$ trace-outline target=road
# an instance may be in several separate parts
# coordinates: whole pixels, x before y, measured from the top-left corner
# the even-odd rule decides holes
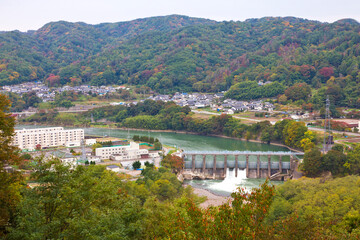
[[[360,137],[360,134],[359,133],[347,132],[343,131],[331,130],[331,132],[336,133],[340,133],[340,134],[344,133],[345,135],[352,136],[356,136]],[[310,126],[308,126],[308,128],[313,130],[320,131],[324,132],[324,129],[323,128],[319,128]]]
[[[216,115],[220,115],[223,113],[217,113],[205,111],[197,110],[192,110],[192,112],[201,114]],[[254,119],[242,117],[232,115],[233,118],[245,120],[256,122],[260,122],[265,120]]]
[[[79,109],[77,110],[61,110],[57,112],[61,112],[68,113],[85,112],[89,110],[84,109]],[[38,112],[12,112],[12,114],[19,114],[32,115]]]
[[[330,130],[335,133],[339,133],[341,134],[343,133],[348,136],[356,136],[360,137],[360,133],[346,132],[344,131]],[[221,115],[221,113],[217,113],[205,111],[197,110],[192,110],[192,112],[201,114],[216,115]],[[265,120],[254,119],[242,117],[235,116],[231,116],[237,119],[241,119],[250,121],[259,122],[263,121]],[[320,131],[324,132],[324,129],[310,126],[308,126],[308,128],[313,130]]]

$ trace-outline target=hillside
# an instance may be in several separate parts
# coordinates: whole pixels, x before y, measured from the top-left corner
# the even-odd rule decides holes
[[[218,22],[175,15],[169,16],[140,19],[128,22],[93,25],[63,22],[50,23],[31,34],[9,32],[0,34],[0,54],[1,58],[0,73],[0,85],[38,79],[45,80],[51,75],[60,77],[47,79],[52,85],[72,82],[77,85],[83,82],[94,84],[123,84],[146,85],[159,92],[180,91],[218,91],[227,90],[233,85],[232,91],[236,93],[236,83],[247,81],[277,82],[284,86],[278,89],[284,89],[302,81],[319,90],[314,103],[321,102],[327,93],[339,105],[354,107],[360,106],[360,76],[359,72],[360,56],[360,24],[353,19],[343,19],[331,24],[291,17],[251,19],[241,22]],[[21,62],[21,70],[15,62]]]
[[[52,73],[57,73],[61,68],[75,63],[88,57],[99,53],[105,49],[121,44],[125,40],[141,34],[154,31],[159,32],[165,32],[191,25],[195,25],[199,24],[206,25],[215,23],[215,21],[210,20],[177,15],[169,15],[171,16],[145,18],[126,22],[110,23],[104,23],[96,25],[92,25],[80,22],[76,23],[61,21],[48,23],[36,31],[30,31],[27,33],[22,33],[18,31],[6,32],[0,32],[0,85],[11,84],[15,84],[27,81],[40,80],[44,80]]]
[[[34,38],[44,45],[47,57],[54,59],[58,63],[64,61],[68,64],[70,60],[82,60],[87,57],[98,53],[104,49],[118,44],[127,39],[149,32],[157,31],[158,32],[166,32],[186,26],[201,24],[210,24],[214,21],[204,19],[185,17],[187,16],[170,15],[172,16],[144,18],[126,22],[110,23],[104,23],[96,25],[85,24],[81,22],[73,23],[63,21],[48,23],[33,34]]]

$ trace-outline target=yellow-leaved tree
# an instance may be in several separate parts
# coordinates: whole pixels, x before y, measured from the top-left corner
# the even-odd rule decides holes
[[[8,227],[10,227],[14,217],[16,206],[20,199],[20,195],[19,191],[20,187],[21,175],[18,171],[9,171],[7,167],[11,165],[19,163],[20,159],[18,156],[16,147],[12,146],[12,140],[14,133],[15,120],[9,112],[10,102],[8,98],[4,95],[0,95],[0,164],[0,239],[7,231]]]

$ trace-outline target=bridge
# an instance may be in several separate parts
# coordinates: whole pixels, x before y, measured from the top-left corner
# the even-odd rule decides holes
[[[235,170],[235,175],[237,178],[238,170],[246,170],[246,178],[268,178],[276,180],[282,180],[285,178],[291,178],[292,173],[297,166],[297,162],[296,160],[298,155],[302,155],[305,154],[301,152],[281,151],[277,152],[251,151],[184,151],[183,154],[184,158],[192,160],[185,161],[183,175],[185,179],[224,179],[226,176],[226,170],[227,168]],[[283,161],[283,157],[290,157],[290,162]],[[278,161],[272,161],[272,156],[278,158]],[[256,161],[252,161],[248,159],[256,157]],[[197,160],[200,156],[201,160]],[[262,161],[263,158],[267,160]],[[242,161],[243,158],[246,161]]]

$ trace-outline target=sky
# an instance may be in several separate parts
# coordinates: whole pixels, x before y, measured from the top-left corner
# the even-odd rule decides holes
[[[36,30],[49,22],[64,20],[71,22],[84,22],[90,24],[96,24],[106,22],[116,22],[133,20],[139,18],[177,14],[210,19],[220,21],[243,21],[250,18],[258,18],[270,16],[277,17],[293,16],[313,20],[330,23],[343,18],[352,18],[360,22],[360,0],[133,0],[132,0],[0,0],[0,31],[21,30],[19,31]]]

